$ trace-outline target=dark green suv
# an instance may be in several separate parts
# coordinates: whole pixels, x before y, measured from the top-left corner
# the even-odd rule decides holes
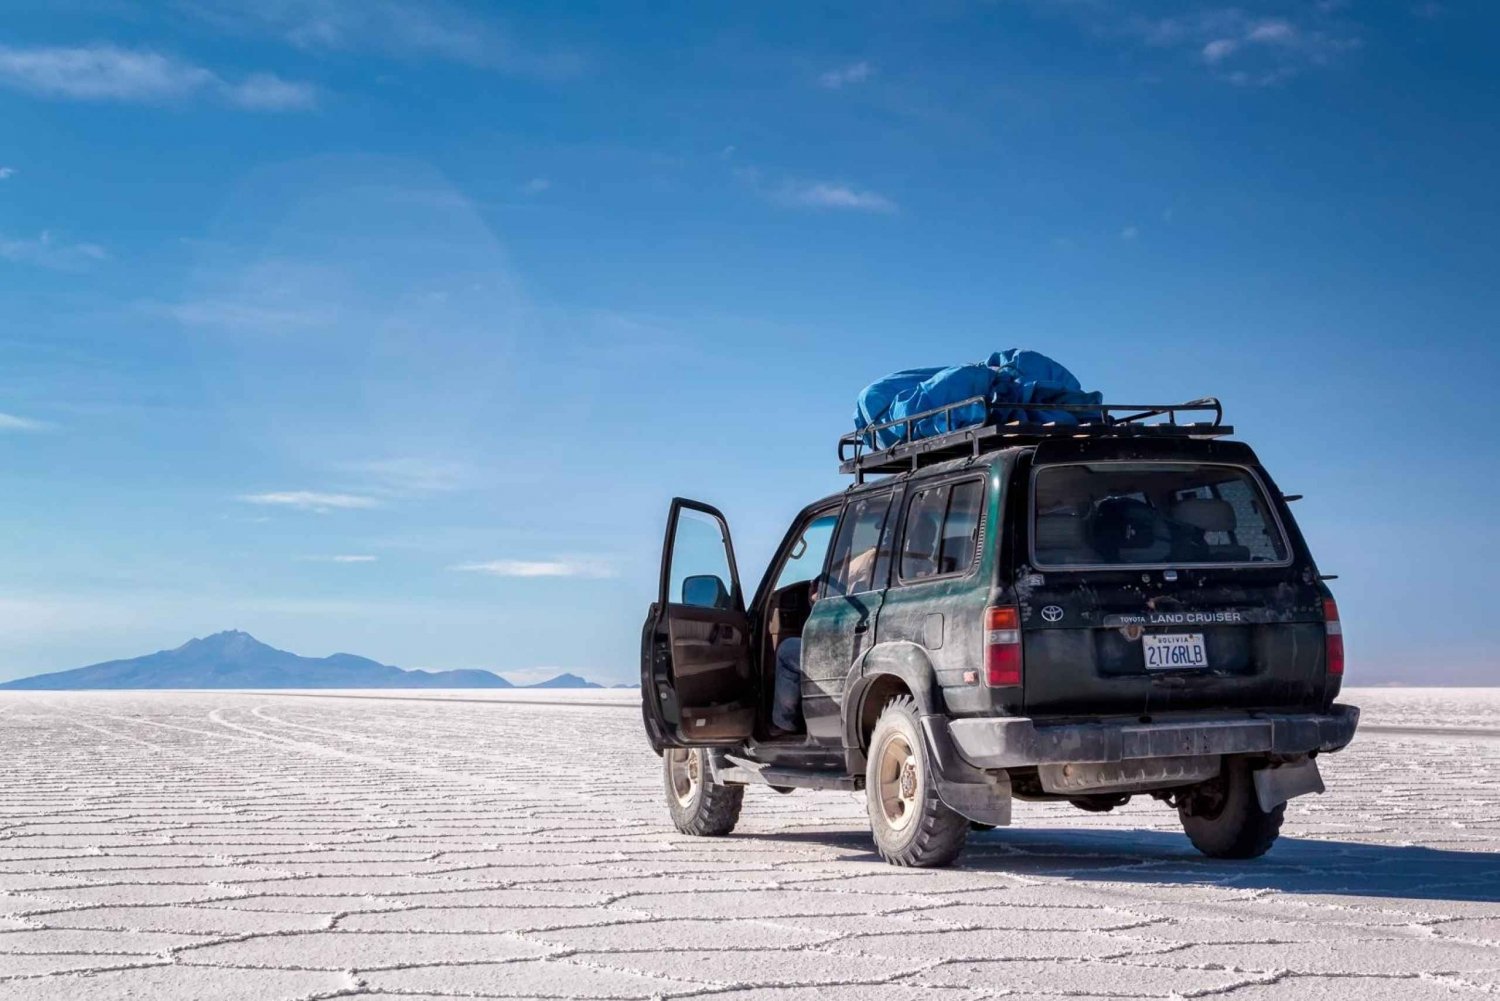
[[[668,807],[680,831],[719,836],[734,828],[745,786],[864,790],[876,846],[895,865],[942,866],[957,856],[970,828],[1009,824],[1012,800],[1065,801],[1085,810],[1107,811],[1143,793],[1174,806],[1192,843],[1211,857],[1254,858],[1277,837],[1288,798],[1323,789],[1315,757],[1351,742],[1359,710],[1336,702],[1345,665],[1337,608],[1282,495],[1247,444],[1231,441],[1216,400],[1173,406],[1104,409],[1078,425],[985,424],[869,452],[869,432],[840,440],[841,469],[857,478],[849,489],[811,504],[795,520],[752,596],[743,591],[724,515],[708,505],[677,498],[669,513],[659,592],[643,631],[641,681],[646,732],[663,759]],[[800,639],[800,719],[791,731],[771,726],[778,650]],[[1187,424],[1185,415],[1205,409],[1213,419]]]

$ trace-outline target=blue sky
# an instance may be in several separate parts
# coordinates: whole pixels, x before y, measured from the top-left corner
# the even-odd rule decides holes
[[[10,1],[0,19],[0,393],[0,679],[154,650],[229,627],[308,655],[353,651],[406,667],[486,667],[522,677],[568,669],[613,682],[631,680],[668,498],[681,492],[724,507],[750,578],[799,507],[841,486],[832,454],[860,386],[892,368],[973,360],[1012,345],[1047,351],[1112,399],[1182,399],[1214,393],[1286,490],[1344,608],[1352,681],[1492,681],[1500,632],[1490,595],[1500,555],[1494,508],[1500,440],[1492,426],[1500,263],[1500,73],[1491,50],[1500,11],[1485,3],[980,3],[507,5],[340,0]]]

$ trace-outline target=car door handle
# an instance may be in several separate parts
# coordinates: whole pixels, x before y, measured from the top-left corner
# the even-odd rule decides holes
[[[867,632],[869,627],[869,623],[868,620],[862,620],[853,627],[853,632],[856,634],[861,634]]]

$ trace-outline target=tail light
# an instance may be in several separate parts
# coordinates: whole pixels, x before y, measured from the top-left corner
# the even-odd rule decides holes
[[[1335,599],[1325,597],[1323,604],[1325,619],[1326,651],[1326,669],[1328,675],[1341,677],[1344,673],[1345,661],[1345,652],[1338,609]]]
[[[1021,685],[1022,651],[1018,609],[1014,606],[996,606],[985,609],[985,652],[986,684],[991,687],[1011,687]]]

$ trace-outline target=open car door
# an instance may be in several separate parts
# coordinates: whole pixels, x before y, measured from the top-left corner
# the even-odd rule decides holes
[[[727,524],[717,508],[678,497],[672,501],[666,529],[658,597],[648,617],[643,638],[641,677],[643,716],[653,747],[733,746],[750,738],[755,723],[757,682],[753,674],[749,624]]]

